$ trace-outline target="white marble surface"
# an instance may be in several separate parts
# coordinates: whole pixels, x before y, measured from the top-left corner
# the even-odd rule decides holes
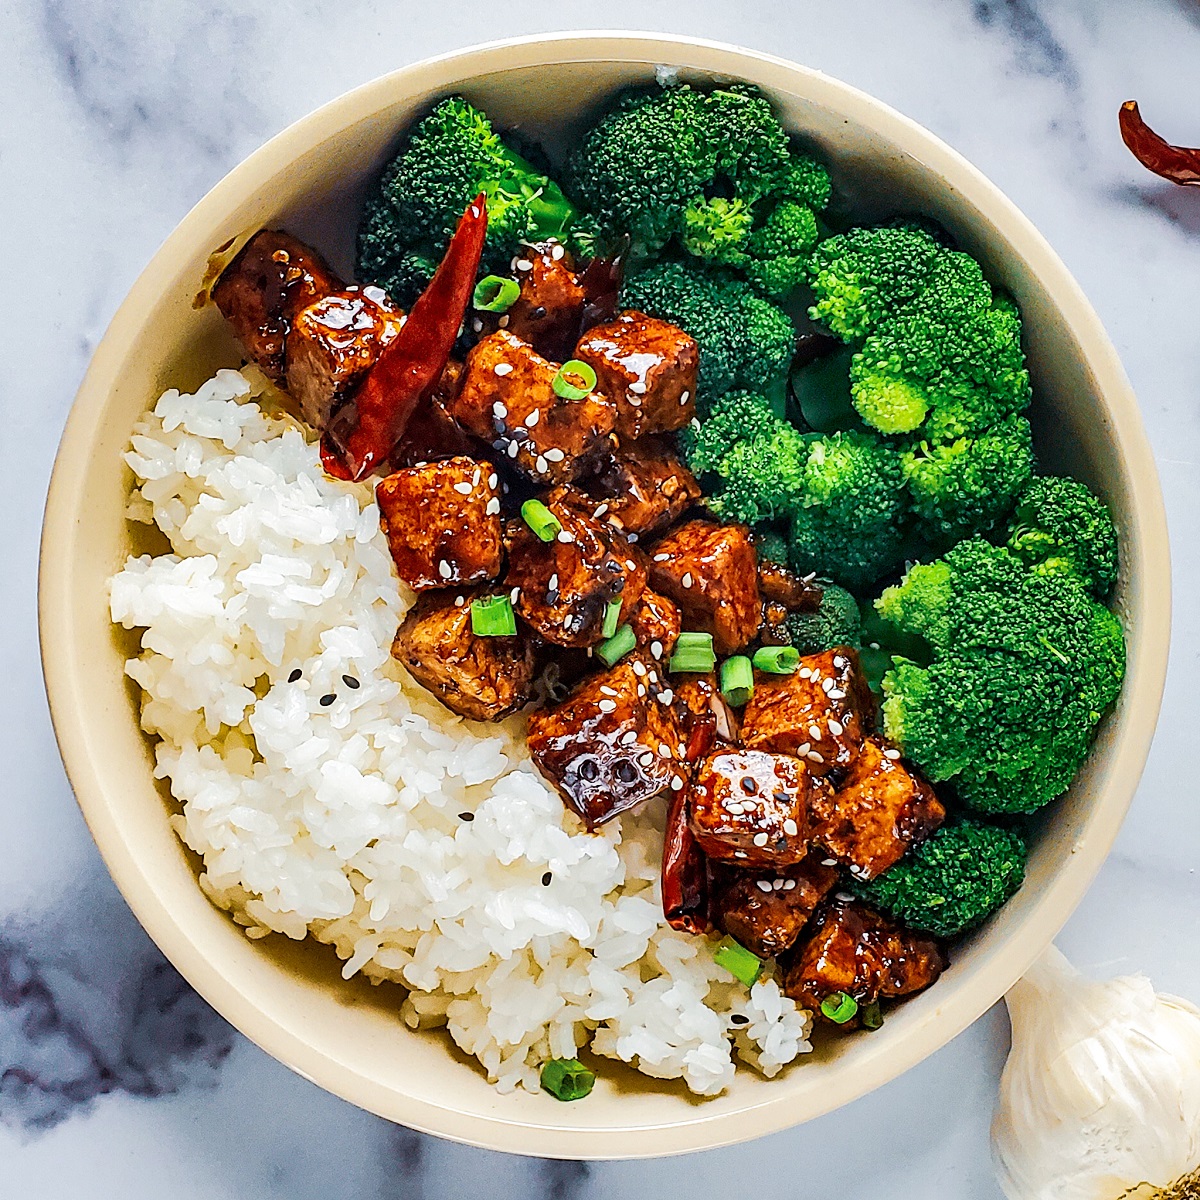
[[[994,1198],[986,1134],[1008,1030],[1000,1008],[910,1074],[834,1115],[755,1145],[677,1159],[624,1164],[558,1164],[516,1159],[439,1142],[389,1125],[321,1092],[250,1046],[189,991],[144,936],[110,883],[76,809],[56,752],[40,681],[35,624],[35,570],[42,502],[60,429],[91,350],[136,274],[188,207],[250,150],[304,112],[374,75],[437,51],[522,32],[600,26],[684,31],[774,51],[862,86],[924,123],[976,162],[1034,219],[1072,268],[1104,318],[1141,397],[1173,524],[1177,602],[1172,664],[1161,724],[1144,782],[1112,856],[1059,942],[1081,966],[1099,972],[1144,969],[1162,987],[1200,999],[1200,900],[1193,871],[1200,824],[1191,760],[1197,704],[1187,680],[1200,652],[1195,590],[1200,584],[1197,281],[1200,276],[1200,190],[1173,189],[1140,172],[1116,137],[1116,106],[1130,95],[1175,140],[1200,143],[1200,10],[1192,0],[667,0],[615,0],[602,10],[575,0],[429,5],[403,0],[283,0],[5,0],[0,12],[0,214],[10,286],[2,406],[6,434],[0,586],[4,782],[0,787],[0,1196],[140,1200],[337,1200],[341,1197],[432,1200],[476,1194],[569,1198],[652,1194],[667,1186],[700,1199],[740,1190],[770,1162],[770,1190],[794,1199]]]

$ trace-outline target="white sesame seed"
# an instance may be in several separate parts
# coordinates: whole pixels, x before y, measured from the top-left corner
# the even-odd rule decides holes
[[[483,321],[479,318],[474,318],[472,322],[472,328],[474,332],[478,333],[482,331],[483,327]]]
[[[832,858],[827,858],[822,861],[821,865],[828,867],[836,866],[836,860]]]
[[[605,699],[598,702],[598,707],[601,712],[610,713],[614,711],[617,707],[615,701],[609,699]]]
[[[690,398],[690,391],[686,389],[681,392],[680,401],[680,405],[686,405]]]
[[[500,401],[493,402],[492,410],[494,415],[499,418],[505,418],[508,414],[508,410],[505,404]]]
[[[627,559],[625,563],[626,567],[629,571],[636,571],[636,565],[633,560]]]
[[[472,204],[470,209],[471,215],[473,219],[478,219],[481,214],[479,209],[477,205]]]
[[[558,589],[559,581],[559,577],[557,573],[553,573],[549,579],[548,584],[548,590],[553,591]]]
[[[491,488],[495,488],[499,482],[498,475],[494,472],[488,476],[488,486]]]
[[[534,409],[524,421],[525,426],[530,429],[536,426],[540,419],[540,410]]]
[[[848,661],[843,656],[835,656],[832,661],[835,667],[840,668],[844,668],[848,665]]]
[[[438,568],[439,574],[442,578],[449,579],[453,573],[452,565],[444,559],[439,561]]]
[[[520,587],[512,587],[510,594],[510,603],[516,604],[520,596]]]
[[[668,690],[657,694],[656,699],[665,706],[670,704],[673,697],[672,693]]]
[[[606,685],[601,685],[599,690],[604,695],[617,698],[618,694],[614,689]]]
[[[759,880],[755,883],[761,892],[770,893],[773,889],[772,881],[764,880]]]
[[[831,718],[827,722],[829,731],[834,736],[839,736],[843,734],[844,728],[842,724],[835,719]]]
[[[670,557],[670,555],[666,553],[661,553],[653,555],[652,561],[657,562],[662,562],[667,561]]]
[[[658,683],[658,676],[655,671],[651,670],[647,677],[649,683]]]
[[[562,449],[555,447],[551,447],[544,452],[544,456],[548,461],[555,462],[563,461],[565,457],[565,453]]]
[[[638,379],[628,385],[628,390],[638,395],[644,395],[647,390],[647,384],[644,379]]]
[[[827,694],[830,700],[838,700],[845,699],[847,694],[844,690],[830,690]]]
[[[785,882],[785,880],[781,878],[776,878],[771,884],[772,891],[778,891],[782,890]]]
[[[515,264],[516,269],[522,271],[531,271],[533,267],[533,264],[530,260],[522,258],[517,260]]]
[[[472,488],[472,484],[467,481],[462,481],[454,485],[454,490],[460,494],[465,495],[470,495]]]
[[[739,802],[735,800],[730,800],[725,805],[725,810],[728,815],[736,816],[740,816],[744,814],[744,806]]]
[[[853,894],[842,891],[838,891],[834,898],[840,902],[850,902],[854,900]]]
[[[670,747],[665,743],[661,743],[658,747],[658,753],[661,758],[668,759],[672,757],[672,752]]]
[[[498,376],[505,376],[511,373],[514,368],[513,364],[507,363],[497,363],[494,368],[494,373]]]
[[[788,818],[783,821],[783,828],[785,833],[790,836],[796,836],[798,832],[798,826],[794,819]]]
[[[626,398],[629,405],[635,408],[640,408],[642,401],[636,396],[627,396]]]
[[[808,733],[813,741],[818,741],[822,740],[822,731],[819,726],[813,724],[808,727]]]
[[[798,677],[802,679],[807,679],[811,678],[812,673],[810,668],[802,667],[798,672]]]
[[[638,683],[636,690],[639,698],[644,698],[646,695],[646,688],[642,685]]]
[[[754,846],[763,847],[768,843],[768,834],[765,832],[761,832],[753,836],[753,840]]]
[[[825,760],[822,754],[816,751],[811,751],[807,754],[807,758],[811,761],[817,763],[824,763]]]
[[[654,756],[652,752],[647,751],[639,756],[637,761],[643,766],[648,766],[653,762]]]
[[[474,471],[472,479],[472,485],[477,487],[480,482],[482,477],[482,472],[481,467],[477,466]]]
[[[788,891],[794,890],[796,886],[796,879],[788,879],[784,881],[783,890]]]
[[[627,535],[627,542],[632,544],[638,542],[639,536],[637,532],[632,532]]]
[[[607,503],[603,503],[598,506],[594,512],[593,517],[597,520],[606,513],[609,507]]]
[[[555,245],[551,251],[551,258],[555,261],[561,260],[564,256],[565,252],[565,248],[561,245]]]
[[[635,674],[640,677],[644,677],[646,673],[646,667],[639,661],[635,661],[633,664],[633,670]]]
[[[682,789],[684,785],[684,779],[678,775],[674,775],[671,780],[671,784],[670,785],[672,789],[677,791]]]
[[[504,314],[499,319],[497,323],[499,328],[503,329],[507,328],[510,322],[510,318],[509,314]]]
[[[809,742],[805,742],[798,747],[796,752],[797,756],[803,757],[807,755],[811,749],[811,745]]]
[[[634,730],[630,730],[623,734],[621,740],[622,744],[629,745],[633,743],[637,740],[637,732]]]
[[[802,578],[801,582],[806,583],[811,583],[816,577],[817,571],[812,571]]]
[[[663,652],[663,647],[661,642],[657,640],[652,642],[650,647],[652,655],[656,660],[661,659]]]
[[[567,544],[572,544],[575,540],[575,535],[567,530],[562,530],[557,534],[557,539],[560,543]]]
[[[831,678],[825,678],[822,682],[822,688],[826,693],[830,693],[835,688],[835,681]]]
[[[697,430],[701,429],[701,424],[698,418],[693,417],[690,423],[692,427]]]
[[[546,458],[542,455],[538,455],[535,462],[535,469],[540,474],[545,474],[548,470],[548,464]],[[560,534],[560,540],[566,540],[562,539]]]
[[[491,497],[485,507],[485,515],[491,516],[499,514],[501,507],[499,497]]]
[[[890,748],[883,752],[885,757],[893,761],[901,759],[901,753],[898,749]]]
[[[506,454],[511,459],[516,457],[519,449],[518,444],[514,441],[510,441],[507,446]]]
[[[682,585],[685,589],[691,588],[693,582],[693,578],[690,572],[686,572],[683,576],[681,581]]]
[[[456,607],[462,607],[465,603],[465,597],[461,595],[457,596],[456,597],[454,602]]]

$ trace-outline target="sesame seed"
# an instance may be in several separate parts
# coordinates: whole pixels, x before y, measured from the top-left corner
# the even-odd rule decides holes
[[[812,571],[802,578],[801,582],[806,583],[811,583],[816,577],[817,571]]]
[[[647,766],[654,761],[654,758],[653,752],[647,751],[638,756],[638,763],[643,766]]]
[[[540,419],[540,410],[534,409],[525,420],[525,425],[529,428],[536,426]]]
[[[850,902],[854,900],[853,894],[842,891],[838,891],[834,898],[840,902]]]
[[[506,452],[508,457],[512,459],[516,457],[518,453],[518,444],[514,441],[509,441]]]
[[[290,683],[294,683],[301,679],[303,673],[300,668],[295,668],[289,675],[287,681]]]
[[[836,864],[836,860],[832,858],[827,858],[822,861],[821,865],[828,867],[835,866]]]
[[[746,852],[740,850],[734,851],[734,857],[740,859],[745,859],[747,856]]]
[[[515,604],[519,598],[520,594],[520,587],[513,587],[510,593],[510,603]]]
[[[834,666],[838,668],[844,668],[848,666],[848,662],[844,657],[835,655],[833,662]]]
[[[798,826],[794,819],[788,818],[783,821],[784,832],[789,836],[796,836],[798,832]]]
[[[564,256],[565,252],[565,248],[561,245],[553,245],[551,252],[551,258],[555,261],[561,260]]]
[[[628,390],[636,394],[641,395],[645,394],[647,390],[647,385],[644,379],[639,379],[628,385]]]
[[[738,816],[742,816],[745,810],[743,805],[739,802],[735,800],[730,800],[725,805],[725,810],[729,815]]]
[[[635,661],[633,664],[633,672],[640,677],[646,675],[646,667],[639,661]]]
[[[605,699],[598,702],[598,707],[601,712],[610,713],[614,711],[617,707],[615,701],[609,699]]]
[[[631,559],[627,559],[625,563],[626,568],[631,572],[636,570],[636,565]]]
[[[765,832],[761,832],[753,836],[753,840],[754,846],[763,847],[768,843],[768,834]]]
[[[644,698],[646,695],[646,690],[644,686],[639,683],[636,688],[636,692],[639,698]]]
[[[553,573],[550,578],[547,585],[549,590],[557,590],[559,583],[559,577],[557,573]]]
[[[658,678],[657,673],[651,669],[647,677],[649,683],[658,683]]]
[[[661,758],[668,759],[672,757],[672,752],[670,747],[666,743],[661,743],[658,747],[658,753]]]
[[[481,215],[478,205],[472,204],[470,209],[472,218],[477,220]]]
[[[730,1024],[743,1025],[749,1024],[750,1018],[744,1014],[740,1013],[732,1013],[729,1018]]]
[[[453,485],[456,492],[463,495],[469,495],[472,490],[472,484],[466,481],[462,481]]]
[[[517,260],[515,264],[516,269],[522,271],[531,271],[533,267],[533,263],[528,259],[521,258]]]
[[[629,730],[622,736],[621,740],[622,744],[629,745],[634,743],[637,739],[637,732],[634,730]]]
[[[796,753],[798,756],[802,757],[807,755],[811,749],[811,743],[805,742],[798,747]]]
[[[656,660],[661,658],[663,651],[663,647],[661,641],[656,640],[651,643],[651,653]]]
[[[629,405],[634,408],[640,408],[642,401],[637,396],[627,395],[626,400]]]
[[[505,314],[500,317],[497,324],[500,329],[504,329],[508,327],[510,320],[509,314]]]
[[[670,785],[672,789],[677,791],[682,789],[684,785],[684,779],[678,775],[674,775],[671,780],[671,784]]]
[[[513,364],[507,363],[497,363],[494,368],[494,373],[498,376],[502,377],[511,373],[514,369]]]
[[[499,497],[492,497],[485,507],[485,515],[491,516],[499,514],[501,507]]]
[[[480,482],[482,475],[481,468],[477,466],[474,471],[472,481],[472,486],[477,486]]]
[[[483,321],[479,318],[474,318],[472,322],[472,328],[474,332],[478,333],[482,331],[483,327]]]
[[[658,693],[657,698],[659,702],[665,705],[672,703],[674,696],[673,690],[668,688]]]
[[[690,423],[692,427],[697,430],[701,429],[701,424],[698,418],[693,417]]]
[[[336,695],[332,692],[321,697],[319,702],[322,707],[328,707],[334,703],[336,699]]]
[[[543,886],[549,886],[552,881],[553,876],[551,871],[545,871],[540,879]]]
[[[535,469],[540,474],[545,474],[548,470],[548,464],[546,458],[542,455],[538,455],[535,462]]]
[[[835,719],[831,718],[828,721],[828,728],[830,733],[835,736],[839,736],[843,734],[844,728],[842,724]]]
[[[806,667],[802,667],[798,672],[798,677],[802,679],[807,679],[811,678],[812,673],[810,668]]]
[[[808,727],[808,733],[813,741],[820,741],[822,738],[822,731],[819,726],[813,724]]]
[[[508,414],[508,410],[506,405],[500,401],[493,402],[492,410],[494,415],[499,418],[505,418]]]
[[[593,516],[597,520],[606,513],[609,507],[606,502],[599,505],[595,510]]]
[[[893,761],[901,759],[901,753],[898,749],[890,748],[883,751],[885,757]]]
[[[830,700],[838,700],[845,699],[847,694],[844,690],[832,690],[827,693]]]
[[[458,818],[463,821],[469,823],[475,819],[475,814],[468,811],[463,811],[458,814]]]
[[[811,761],[817,763],[824,763],[825,759],[818,751],[810,751],[806,757]]]
[[[342,679],[346,686],[356,691],[361,685],[359,680],[354,676],[347,674],[343,674]]]
[[[604,695],[617,698],[618,694],[614,689],[606,685],[601,685],[599,690]]]
[[[636,543],[639,539],[639,535],[635,532],[630,532],[632,533],[627,534],[627,542],[632,543]]]
[[[686,572],[683,576],[681,581],[682,585],[685,589],[691,588],[693,582],[693,578],[690,572]]]
[[[495,488],[499,481],[498,475],[494,472],[489,477],[488,482],[489,488]]]
[[[796,886],[796,879],[788,879],[784,881],[783,890],[788,891],[794,890]]]
[[[553,446],[545,451],[544,456],[548,461],[555,462],[563,461],[565,457],[565,452],[561,449]]]
[[[454,603],[456,607],[462,607],[465,603],[465,596],[461,595],[455,597]]]
[[[686,405],[690,398],[690,391],[686,389],[681,392],[680,401],[680,405]]]
[[[652,561],[657,562],[663,562],[669,559],[670,555],[666,553],[660,553],[653,556]]]
[[[772,891],[778,891],[782,890],[785,881],[781,878],[777,878],[771,883]]]
[[[827,693],[831,692],[835,686],[835,681],[831,678],[825,678],[822,682],[822,688]]]
[[[448,580],[453,574],[453,569],[450,563],[446,559],[439,560],[438,570],[441,577]]]
[[[772,890],[772,884],[770,881],[761,879],[756,881],[756,885],[761,892],[770,893]]]

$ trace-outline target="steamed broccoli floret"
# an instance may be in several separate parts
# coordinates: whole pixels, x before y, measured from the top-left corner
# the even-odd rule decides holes
[[[829,202],[829,175],[820,164],[791,150],[788,136],[766,98],[749,85],[735,84],[703,93],[685,85],[626,94],[590,129],[570,161],[570,179],[574,194],[613,232],[630,231],[638,254],[657,254],[672,240],[697,257],[740,270],[767,292],[784,295],[804,279],[806,261],[819,236],[815,213]]]
[[[1107,507],[1083,484],[1071,478],[1041,477],[1030,482],[1017,502],[1008,543],[1010,551],[1040,572],[1073,571],[1085,587],[1101,598],[1108,594],[1116,578],[1118,562],[1116,531]]]
[[[401,150],[385,169],[364,210],[358,233],[358,278],[379,284],[406,304],[428,282],[466,205],[481,191],[486,195],[488,222],[484,269],[503,270],[522,243],[553,235],[567,239],[578,213],[555,183],[502,143],[485,114],[458,95],[441,101],[411,130]]]
[[[1124,638],[1117,619],[1090,596],[1072,573],[1039,574],[1006,550],[976,538],[959,544],[939,561],[911,568],[898,586],[887,589],[876,603],[880,615],[904,632],[921,636],[929,645],[931,662],[925,667],[898,659],[884,680],[884,725],[888,735],[934,780],[954,779],[965,802],[1012,812],[1034,810],[1060,793],[1083,758],[1101,715],[1117,696],[1124,673]]]
[[[862,630],[860,613],[857,601],[847,590],[836,585],[823,585],[823,593],[820,605],[815,612],[790,612],[784,623],[794,646],[803,654],[816,654],[840,646],[859,646]]]
[[[754,543],[759,561],[783,565],[787,564],[787,541],[783,535],[773,530],[757,531],[754,536]]]
[[[628,277],[623,288],[620,303],[676,325],[696,339],[700,350],[700,389],[701,413],[705,412],[705,403],[734,388],[768,393],[781,387],[791,362],[795,333],[790,319],[780,308],[759,296],[743,281],[690,264],[663,262]]]
[[[902,453],[903,472],[921,533],[931,542],[945,544],[974,533],[986,533],[1011,510],[1016,499],[1031,479],[1033,468],[1032,432],[1028,421],[1022,416],[1012,416],[979,434],[942,442],[922,441]]]
[[[861,899],[891,915],[904,925],[950,939],[978,926],[1014,894],[1024,879],[1026,852],[1024,843],[1015,833],[968,819],[940,828],[911,854],[869,883],[852,881],[850,887]]]

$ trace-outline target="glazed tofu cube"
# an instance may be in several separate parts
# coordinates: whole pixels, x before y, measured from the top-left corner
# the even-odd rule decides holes
[[[720,526],[695,519],[675,528],[650,549],[650,586],[674,601],[682,610],[685,628],[712,633],[717,654],[726,656],[745,646],[756,634],[761,618],[761,602],[758,588],[756,555],[745,528],[739,525]]]
[[[696,767],[689,796],[691,824],[700,847],[712,859],[755,868],[781,868],[804,859],[808,846],[808,808],[814,780],[803,761],[792,756],[725,747],[710,752]]]
[[[663,697],[668,689],[656,666],[632,655],[605,672],[586,678],[562,704],[533,712],[529,718],[528,745],[533,761],[543,775],[559,792],[568,806],[592,828],[664,791],[680,791],[686,784],[687,767],[681,756],[681,734],[671,706]]]
[[[323,429],[332,411],[351,392],[377,360],[384,347],[393,339],[403,323],[403,315],[380,288],[369,286],[364,288],[350,287],[318,299],[297,312],[286,340],[286,387],[297,402],[304,420],[318,430]]]
[[[599,389],[612,398],[617,407],[617,431],[623,442],[651,434],[674,431],[687,425],[694,416],[699,353],[695,340],[675,326],[632,310],[613,320],[593,327],[580,339],[573,356],[590,364],[596,372]]]
[[[577,279],[571,257],[562,244],[556,241],[549,241],[526,249],[524,256],[514,261],[514,276],[520,284],[520,295],[506,314],[508,331],[531,345],[544,357],[554,362],[560,362],[570,358],[578,333],[585,300],[584,290]]]
[[[559,368],[507,330],[500,330],[477,343],[468,354],[462,387],[451,408],[451,414],[462,426],[506,455],[517,469],[541,485],[566,483],[587,472],[599,456],[612,452],[616,409],[610,400],[597,390],[576,401],[557,396],[552,385]]]
[[[711,910],[714,924],[760,957],[775,957],[793,945],[818,905],[833,888],[838,876],[836,868],[822,864],[822,854],[810,852],[801,862],[778,871],[746,869],[713,863],[710,890]]]
[[[283,382],[285,374],[286,338],[296,313],[313,301],[344,286],[316,251],[281,231],[263,229],[254,235],[225,269],[212,290],[212,298],[249,357],[275,382]]]
[[[755,689],[743,713],[743,736],[747,746],[776,752],[796,754],[807,761],[811,770],[818,774],[847,770],[857,758],[864,734],[874,726],[874,702],[854,649],[844,647],[802,658],[798,670],[787,677],[756,672]]]
[[[454,712],[474,720],[500,720],[522,707],[531,698],[534,673],[534,653],[527,637],[477,637],[471,630],[471,601],[496,593],[482,589],[461,591],[441,590],[422,594],[405,616],[394,640],[391,653],[414,678]]]
[[[870,880],[887,870],[941,825],[946,811],[932,788],[921,776],[901,762],[899,752],[877,737],[868,737],[839,789],[814,797],[811,809],[814,841],[859,879]]]
[[[667,599],[647,587],[642,592],[632,610],[626,618],[634,633],[638,647],[644,650],[656,661],[666,662],[669,658],[681,631],[681,616],[677,606]]]
[[[641,540],[656,535],[678,520],[702,495],[696,479],[664,439],[649,438],[622,447],[586,485],[590,493],[600,498],[604,505],[604,519],[617,528]]]
[[[416,591],[491,580],[499,574],[502,555],[502,538],[498,478],[491,464],[464,457],[459,457],[403,469],[385,478],[375,487],[381,522],[400,578]]]
[[[643,555],[617,538],[612,529],[581,514],[569,499],[556,490],[545,497],[545,503],[563,526],[554,541],[544,542],[521,520],[510,521],[506,533],[509,564],[506,581],[515,591],[514,605],[519,616],[533,627],[544,640],[565,647],[588,647],[601,640],[608,604],[621,600],[620,621],[629,618],[645,586],[647,573]]]
[[[933,983],[949,963],[937,940],[905,929],[859,902],[837,901],[823,905],[810,922],[811,933],[788,957],[784,973],[784,991],[797,1002],[819,1014],[821,1000],[839,991],[853,997],[860,1005],[882,998],[901,996],[919,991]]]

